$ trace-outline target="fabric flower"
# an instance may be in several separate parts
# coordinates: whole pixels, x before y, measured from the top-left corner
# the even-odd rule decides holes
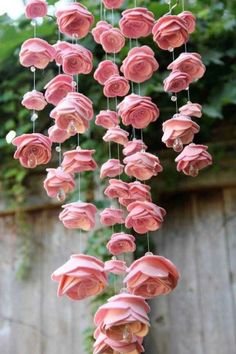
[[[87,97],[80,93],[76,92],[69,92],[66,97],[62,99],[56,107],[51,111],[50,115],[56,122],[57,126],[61,129],[67,130],[72,134],[75,132],[79,133],[83,133],[87,130],[89,126],[89,122],[93,117],[94,114],[92,101]]]
[[[145,8],[139,7],[134,7],[136,8],[128,9],[122,12],[122,17],[119,23],[120,27],[121,30],[124,36],[128,38],[135,38],[146,37],[152,33],[152,29],[154,24],[154,16],[152,12]]]
[[[115,177],[119,175],[123,172],[123,166],[118,159],[110,159],[102,165],[100,173],[100,178],[102,179],[106,177]]]
[[[125,39],[121,32],[118,28],[110,28],[112,29],[108,29],[101,34],[100,37],[100,41],[104,51],[107,53],[119,53],[121,49],[125,46]]]
[[[28,1],[25,8],[25,16],[29,19],[33,19],[37,18],[44,17],[47,15],[47,2],[44,0],[28,0]]]
[[[182,19],[185,23],[189,34],[193,33],[195,31],[196,23],[196,19],[194,15],[190,12],[188,11],[184,11],[177,16]]]
[[[48,84],[44,87],[45,91],[45,97],[48,103],[52,103],[55,107],[69,92],[75,91],[75,88],[73,84],[73,77],[68,75],[62,74],[55,76],[50,82],[46,83]]]
[[[66,263],[55,271],[52,275],[52,280],[59,282],[57,295],[60,296],[66,295],[73,300],[81,300],[93,296],[100,294],[105,288],[108,284],[107,276],[104,270],[104,263],[98,259],[92,256],[80,254],[73,254],[70,258]]]
[[[160,295],[165,295],[171,292],[177,285],[180,276],[178,271],[175,265],[169,260],[161,256],[151,255],[145,255],[132,263],[128,270],[128,273],[124,281],[126,285],[129,292],[133,294],[141,296],[148,299],[153,298]]]
[[[38,91],[34,90],[29,92],[28,92],[23,96],[22,105],[28,109],[31,110],[41,111],[42,110],[46,107],[47,103],[44,98],[44,94]]]
[[[192,121],[190,117],[181,115],[177,113],[174,117],[168,120],[163,123],[163,130],[164,134],[162,138],[162,142],[168,147],[172,147],[173,148],[176,142],[179,141],[182,145],[185,144],[189,144],[193,139],[195,134],[199,132],[200,128],[198,124]]]
[[[105,85],[103,90],[104,96],[112,98],[113,97],[122,97],[127,95],[130,89],[130,87],[129,83],[126,78],[119,75],[112,75],[105,83]]]
[[[135,237],[129,234],[123,233],[125,232],[121,232],[119,233],[114,233],[109,241],[106,246],[109,252],[110,253],[115,256],[117,256],[124,253],[130,253],[135,252],[136,248],[135,241]]]
[[[22,44],[21,49],[19,55],[21,65],[25,67],[34,67],[40,69],[45,69],[48,64],[54,60],[56,53],[56,52],[53,46],[52,46],[47,42],[46,41],[39,38],[32,38],[27,40]]]
[[[122,209],[119,209],[111,207],[112,208],[105,208],[100,214],[100,221],[102,225],[111,226],[117,224],[123,224],[124,222],[124,213]]]
[[[75,182],[73,177],[72,174],[66,172],[60,167],[56,168],[50,168],[46,170],[48,173],[46,178],[44,181],[44,187],[49,197],[53,198],[57,197],[59,192],[63,191],[63,193],[67,193],[73,191],[75,187]]]
[[[178,16],[172,15],[167,15],[160,18],[155,24],[152,31],[153,37],[154,40],[161,49],[166,50],[173,50],[173,49],[181,46],[188,41],[189,36],[187,24],[183,19]]]
[[[127,270],[126,262],[121,260],[115,259],[111,259],[113,260],[106,261],[104,267],[105,272],[110,273],[117,275],[122,275],[126,274]]]
[[[94,17],[91,12],[89,12],[85,6],[80,3],[74,2],[65,4],[64,8],[59,10],[56,12],[57,22],[60,32],[71,37],[84,38],[88,33],[94,21]]]
[[[109,179],[109,185],[104,192],[104,193],[107,197],[112,199],[117,198],[123,197],[124,198],[128,198],[129,196],[129,184],[121,180],[115,179]]]
[[[66,204],[61,207],[64,209],[59,215],[59,220],[63,223],[66,228],[71,229],[81,229],[85,231],[89,231],[95,227],[95,215],[97,211],[97,209],[94,205],[90,203],[78,202],[74,202],[72,203]]]
[[[153,177],[154,176],[158,175],[158,173],[162,172],[163,169],[160,163],[160,161],[158,157],[152,154],[145,152],[138,152],[134,154],[126,157],[123,162],[126,164],[125,168],[125,172],[128,176],[138,178],[136,179],[143,180],[147,180]]]
[[[122,102],[117,106],[119,116],[121,116],[123,124],[127,126],[127,125],[131,125],[135,128],[140,129],[146,128],[150,123],[156,121],[159,116],[159,110],[157,106],[153,103],[150,97],[142,96],[134,94],[129,94],[131,95],[126,96]]]
[[[120,128],[120,126],[117,126],[113,128],[109,128],[106,133],[103,137],[103,140],[106,142],[114,142],[118,144],[125,145],[128,143],[128,139],[129,133],[126,131]]]
[[[95,161],[92,156],[95,151],[96,150],[83,150],[79,148],[76,148],[78,149],[66,151],[63,155],[64,157],[62,162],[62,166],[65,172],[72,173],[78,173],[86,171],[94,171],[97,167],[97,165]]]
[[[197,53],[181,53],[178,58],[173,61],[168,67],[169,70],[178,71],[188,74],[190,77],[192,82],[201,78],[204,74],[206,69],[204,64],[202,62],[201,56]]]
[[[34,168],[38,165],[46,164],[50,161],[51,157],[51,148],[52,144],[49,138],[39,133],[33,133],[31,134],[24,134],[20,136],[15,138],[11,143],[17,147],[17,149],[14,155],[14,158],[19,160],[22,166],[28,168]]]
[[[150,202],[144,201],[136,201],[128,205],[127,209],[129,213],[126,219],[125,224],[126,228],[133,228],[136,232],[140,234],[144,234],[150,231],[155,231],[161,228],[162,224],[164,220],[164,216],[166,215],[166,211],[162,208]]]
[[[142,182],[136,181],[134,182],[130,182],[129,185],[129,197],[120,197],[119,199],[119,203],[124,206],[127,207],[128,207],[128,205],[136,201],[150,201],[152,200],[151,195],[151,191],[150,193],[151,188],[150,186],[140,183]]]
[[[200,104],[196,103],[188,102],[187,104],[179,108],[179,111],[181,115],[189,116],[192,117],[201,118],[202,116],[202,106]]]
[[[128,53],[128,56],[125,58],[121,67],[121,71],[124,75],[126,79],[137,83],[141,83],[145,81],[150,79],[155,71],[160,67],[154,56],[153,50],[149,46],[144,45],[144,46],[132,48]]]
[[[95,124],[99,126],[101,126],[106,129],[112,128],[116,127],[119,123],[119,118],[117,112],[109,110],[103,110],[99,112],[99,113],[96,117]]]
[[[191,79],[190,75],[184,72],[177,70],[178,71],[173,71],[164,81],[164,90],[167,92],[172,92],[177,93],[183,90],[184,90],[188,89],[190,82],[191,84]]]
[[[123,150],[123,155],[127,156],[135,154],[137,152],[144,151],[148,148],[147,147],[143,141],[139,139],[133,139],[133,140],[128,142],[125,146]]]
[[[194,144],[192,143],[184,148],[184,150],[179,154],[175,160],[177,163],[177,170],[178,172],[183,171],[183,173],[190,176],[195,177],[198,175],[199,170],[200,170],[212,164],[212,157],[207,151],[208,147],[207,146]]]
[[[92,29],[92,34],[95,42],[99,44],[101,44],[101,42],[100,37],[102,33],[112,28],[112,25],[110,24],[106,21],[98,21],[95,28]]]
[[[115,75],[119,75],[119,70],[117,65],[110,60],[106,60],[101,62],[100,62],[97,68],[94,73],[94,79],[100,83],[98,84],[104,85],[107,80],[112,76]]]
[[[110,9],[116,9],[120,8],[122,4],[123,4],[125,0],[102,0],[103,3],[105,8]]]
[[[58,143],[62,143],[64,142],[71,137],[71,133],[70,135],[67,130],[64,130],[57,127],[57,125],[52,125],[48,130],[49,140],[50,138],[51,142]],[[74,136],[76,133],[75,131]]]
[[[94,320],[95,325],[100,328],[101,332],[109,338],[116,341],[125,341],[126,343],[130,341],[130,337],[134,335],[140,337],[145,337],[148,333],[150,324],[149,319],[147,314],[151,309],[142,297],[129,294],[122,293],[113,297],[109,299],[107,303],[99,307],[95,315]]]

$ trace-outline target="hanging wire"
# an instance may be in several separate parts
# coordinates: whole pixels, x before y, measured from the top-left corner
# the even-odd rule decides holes
[[[187,97],[189,103],[191,101],[190,92],[190,88],[188,88],[187,91]],[[181,1],[182,5],[182,11],[185,11],[185,0],[183,0]],[[185,49],[185,53],[189,52],[188,51],[188,47],[186,42],[184,45]]]

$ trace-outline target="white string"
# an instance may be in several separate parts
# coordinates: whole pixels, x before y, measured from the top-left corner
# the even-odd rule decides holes
[[[190,92],[190,88],[188,88],[187,91],[187,97],[189,103],[191,101]],[[185,0],[182,0],[182,11],[185,11]],[[184,45],[185,49],[185,53],[189,52],[188,51],[188,47],[186,42]]]

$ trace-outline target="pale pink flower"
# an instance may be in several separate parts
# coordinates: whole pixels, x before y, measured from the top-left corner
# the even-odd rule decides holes
[[[188,102],[187,104],[179,108],[180,115],[181,114],[187,116],[199,118],[203,117],[202,116],[202,106],[200,104],[196,103]]]
[[[121,49],[125,46],[125,39],[121,32],[118,28],[110,28],[112,29],[108,29],[101,34],[100,37],[100,41],[104,51],[107,53],[119,53]]]
[[[137,152],[144,151],[148,148],[147,147],[143,141],[139,139],[133,139],[133,140],[128,142],[125,146],[123,150],[123,154],[126,156],[132,155],[136,153]]]
[[[69,92],[75,91],[75,87],[73,84],[73,77],[69,75],[61,74],[55,77],[49,82],[48,82],[44,88],[46,90],[45,93],[45,97],[48,103],[52,103],[55,107]]]
[[[201,56],[197,53],[181,53],[178,58],[175,59],[168,67],[169,70],[178,71],[188,74],[190,77],[192,82],[201,78],[202,78],[206,70],[205,66],[202,61]]]
[[[21,102],[23,106],[30,110],[33,110],[40,111],[44,109],[46,107],[47,103],[45,100],[43,93],[42,93],[38,91],[34,90],[29,92],[28,92],[25,94],[24,94],[22,102]]]
[[[196,23],[196,18],[191,12],[187,11],[183,11],[178,15],[185,23],[189,34],[193,33],[195,31]]]
[[[46,179],[44,181],[44,187],[49,197],[53,198],[57,197],[59,192],[63,191],[65,194],[70,192],[74,190],[75,186],[75,183],[73,175],[64,171],[61,167],[57,167],[59,168],[50,168],[46,170],[48,172],[47,175]]]
[[[103,140],[106,142],[114,142],[118,144],[125,145],[128,143],[128,139],[129,133],[126,131],[120,128],[120,126],[117,126],[113,128],[109,128],[106,133],[103,137]]]
[[[56,124],[52,126],[48,129],[49,140],[50,138],[51,142],[58,143],[62,143],[64,142],[71,137],[71,136],[76,134],[76,132],[73,133],[75,134],[71,134],[66,130],[58,128]]]
[[[122,4],[123,4],[125,0],[102,0],[103,4],[104,4],[105,8],[110,9],[116,9],[120,8]]]
[[[153,13],[146,8],[138,7],[134,7],[136,8],[128,9],[122,12],[122,17],[119,23],[120,27],[121,30],[124,36],[128,38],[135,38],[146,37],[151,34],[154,23],[154,17]]]
[[[94,204],[81,202],[79,201],[80,202],[75,202],[63,205],[62,207],[64,210],[60,213],[59,218],[59,220],[63,223],[66,228],[73,229],[81,229],[85,231],[89,231],[95,227],[95,215],[97,211],[97,208],[93,205]]]
[[[117,275],[123,275],[127,273],[127,269],[126,262],[122,260],[115,259],[111,259],[113,260],[106,261],[104,267],[105,272],[110,273]]]
[[[29,19],[33,19],[37,18],[44,17],[47,15],[47,11],[48,7],[47,6],[47,2],[44,0],[28,0],[25,9],[25,16]]]
[[[123,162],[125,163],[125,173],[129,176],[134,177],[140,180],[147,180],[153,177],[154,176],[158,175],[158,173],[162,172],[163,169],[160,163],[160,161],[158,157],[152,154],[145,152],[138,152],[134,154],[126,157]]]
[[[130,87],[129,83],[126,78],[119,75],[112,75],[105,83],[103,91],[104,95],[104,96],[112,98],[113,97],[122,97],[127,95],[130,89]]]
[[[177,93],[183,90],[184,90],[188,89],[190,82],[191,84],[191,79],[190,75],[184,72],[177,70],[172,72],[171,73],[164,81],[164,90],[167,92],[172,92]]]
[[[72,173],[78,173],[86,171],[94,171],[97,167],[97,165],[95,161],[92,156],[94,154],[95,150],[83,150],[79,148],[76,148],[78,149],[66,151],[63,155],[64,157],[62,162],[62,166],[65,172]]]
[[[106,21],[98,21],[96,25],[97,26],[92,29],[92,34],[95,42],[99,44],[101,44],[101,42],[100,37],[102,33],[112,28],[112,25],[110,24]]]
[[[107,197],[111,199],[123,197],[121,198],[128,198],[129,196],[129,184],[121,180],[115,179],[109,179],[109,186],[105,189],[104,193]]]
[[[100,173],[100,178],[102,179],[106,177],[115,177],[119,175],[123,172],[123,166],[118,159],[110,159],[102,165]]]
[[[48,64],[54,60],[56,53],[55,48],[52,46],[47,42],[46,41],[39,38],[32,38],[27,40],[22,44],[21,49],[19,55],[21,65],[25,67],[34,67],[40,69],[45,69]]]
[[[117,112],[109,110],[103,110],[99,112],[99,113],[96,117],[95,124],[99,126],[101,126],[106,129],[112,128],[116,127],[119,123],[119,118]]]
[[[125,253],[130,253],[135,252],[136,248],[135,241],[135,237],[129,234],[123,233],[125,232],[119,232],[121,233],[116,233],[111,236],[111,238],[107,244],[107,246],[106,246],[109,252],[110,253],[115,256]]]
[[[125,220],[124,219],[124,211],[121,209],[119,209],[111,207],[112,208],[105,208],[100,214],[100,221],[102,225],[111,226],[117,224],[123,224]]]
[[[105,60],[101,62],[100,62],[97,68],[94,73],[94,79],[100,83],[98,84],[104,85],[107,80],[112,76],[115,75],[119,75],[119,70],[117,65],[110,60]]]

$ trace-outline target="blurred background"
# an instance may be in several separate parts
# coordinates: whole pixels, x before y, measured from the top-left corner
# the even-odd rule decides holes
[[[235,354],[236,342],[236,39],[236,0],[185,0],[185,7],[197,16],[197,31],[190,37],[189,50],[200,53],[207,68],[204,78],[191,86],[191,100],[203,105],[203,118],[197,122],[201,125],[201,132],[195,136],[194,142],[208,145],[214,160],[214,165],[201,172],[196,179],[177,174],[174,160],[176,155],[161,143],[162,122],[175,114],[175,104],[163,90],[162,80],[167,76],[166,66],[171,62],[171,54],[158,49],[151,38],[139,42],[153,47],[161,69],[147,82],[141,85],[141,94],[151,96],[161,111],[161,117],[144,132],[144,139],[151,152],[158,155],[164,167],[164,172],[152,180],[153,200],[167,209],[167,219],[161,231],[151,234],[152,248],[156,252],[171,259],[178,267],[182,275],[179,286],[171,295],[151,301],[151,330],[145,344],[147,354]],[[105,294],[90,302],[72,302],[68,299],[56,298],[56,285],[51,282],[50,275],[56,268],[65,262],[71,253],[77,253],[82,250],[105,260],[108,256],[105,246],[111,232],[97,225],[96,231],[88,235],[66,230],[58,220],[60,205],[48,199],[42,187],[45,171],[44,167],[31,171],[24,169],[12,157],[15,149],[7,141],[11,130],[18,135],[31,131],[30,113],[20,105],[23,94],[32,89],[32,73],[19,65],[18,56],[21,43],[33,35],[32,25],[23,17],[24,3],[20,0],[9,0],[0,2],[0,160],[0,348],[1,354],[63,354],[68,353],[91,354],[92,313],[112,292],[112,285]],[[81,137],[81,145],[85,148],[96,148],[96,159],[100,165],[108,158],[107,146],[102,141],[103,129],[92,124],[90,131]],[[82,180],[83,198],[94,202],[102,209],[107,203],[102,197],[103,186],[99,180],[97,172],[84,175]],[[91,75],[84,77],[79,77],[79,90],[93,100],[95,113],[107,106],[101,88]],[[50,14],[37,29],[38,36],[52,44],[57,41],[58,35],[51,7]],[[169,10],[165,1],[147,0],[137,0],[138,6],[147,6],[158,18]],[[59,70],[53,63],[44,70],[36,72],[36,86],[39,91]],[[52,108],[48,105],[36,122],[36,130],[47,135],[47,130],[52,124],[49,113]],[[96,45],[90,35],[80,42],[93,52],[95,68],[104,55],[100,46]],[[100,8],[98,0],[87,0],[82,2],[91,10],[98,21]],[[136,256],[142,255],[146,248],[146,239],[139,235]],[[73,138],[63,145],[63,150],[74,148],[77,142]],[[116,59],[121,64],[129,49],[128,44]],[[54,151],[50,167],[57,165],[58,154]],[[179,94],[180,105],[187,101],[186,92]],[[122,9],[133,6],[132,1],[126,1]],[[117,11],[114,18],[117,23],[121,14]],[[106,12],[107,20],[111,20],[111,13]],[[78,195],[71,195],[70,200],[76,200]],[[174,11],[180,12],[180,4]],[[47,1],[52,5],[56,1]]]

